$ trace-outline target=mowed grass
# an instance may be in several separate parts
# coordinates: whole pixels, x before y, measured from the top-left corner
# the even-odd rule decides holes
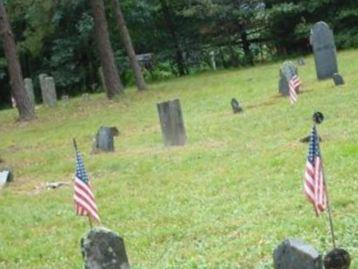
[[[303,84],[303,91],[296,105],[291,106],[286,98],[280,97],[277,91],[279,63],[261,65],[253,68],[200,74],[151,85],[150,90],[141,94],[131,88],[115,102],[106,100],[104,94],[91,95],[89,100],[73,99],[67,104],[60,102],[56,109],[37,107],[38,120],[30,123],[15,123],[16,110],[0,111],[0,156],[15,172],[15,181],[0,192],[0,269],[33,268],[83,268],[79,240],[89,229],[87,219],[74,215],[71,185],[55,190],[45,190],[44,183],[61,181],[71,182],[75,165],[72,138],[76,138],[92,182],[103,225],[123,235],[132,268],[232,268],[255,269],[272,268],[272,251],[286,237],[300,238],[313,245],[323,253],[331,249],[329,229],[326,213],[317,219],[311,205],[306,201],[302,191],[302,179],[308,146],[297,141],[310,133],[313,111],[322,111],[326,118],[318,130],[324,141],[321,146],[333,210],[338,245],[348,250],[353,258],[352,269],[358,269],[358,178],[357,169],[358,147],[358,51],[339,52],[339,68],[346,81],[345,86],[335,87],[332,80],[317,82],[312,57],[306,58],[306,65],[298,68]],[[155,103],[180,97],[188,137],[187,146],[167,148],[163,145]],[[100,126],[117,126],[121,135],[115,139],[116,152],[107,154],[90,155],[93,137]],[[246,110],[243,114],[233,115],[229,101],[235,96]]]

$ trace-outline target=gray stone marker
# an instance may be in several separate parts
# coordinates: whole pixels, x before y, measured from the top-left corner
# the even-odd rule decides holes
[[[39,81],[40,85],[41,93],[43,103],[46,104],[46,86],[45,79],[47,76],[47,74],[41,74],[37,77],[39,77]]]
[[[57,96],[55,84],[53,77],[45,77],[45,85],[46,93],[45,91],[46,104],[50,107],[55,107],[57,103]]]
[[[233,113],[238,113],[243,112],[243,110],[238,101],[234,98],[232,98],[231,102],[231,106],[233,110]]]
[[[343,85],[345,84],[343,77],[339,74],[338,73],[334,73],[332,77],[334,82],[336,86]]]
[[[120,236],[114,232],[108,229],[104,228],[93,228],[85,235],[81,239],[81,250],[85,265],[85,269],[130,269],[127,254],[125,248],[124,240]]]
[[[297,59],[297,64],[302,66],[305,65],[305,61],[304,58],[300,57],[302,58]]]
[[[336,54],[336,49],[333,32],[325,22],[321,21],[318,22],[312,27],[310,37],[310,43],[313,48],[316,69],[317,77],[320,80],[330,78],[332,77],[334,73],[338,73],[337,61]]]
[[[163,139],[166,146],[174,146],[185,145],[186,141],[186,135],[183,118],[181,107],[179,99],[175,99],[175,100],[159,103],[157,105],[158,112],[160,121]]]
[[[25,78],[24,81],[26,91],[28,95],[29,96],[32,103],[35,104],[35,97],[34,92],[33,83],[31,78]]]
[[[322,258],[318,251],[317,251],[311,246],[306,244],[301,241],[294,239],[286,239],[276,248],[273,254],[274,260],[274,268],[277,269],[322,269]]]
[[[279,92],[284,96],[288,96],[289,94],[289,82],[294,75],[298,75],[298,71],[296,66],[295,66],[293,62],[289,61],[285,61],[282,65],[279,72],[280,79],[279,80]]]
[[[1,171],[0,172],[0,189],[2,188],[8,183],[13,180],[13,174],[11,170],[9,169],[5,169]]]
[[[101,126],[97,132],[95,138],[95,140],[93,146],[92,153],[96,153],[101,151],[108,152],[112,152],[115,150],[114,145],[114,136],[118,136],[119,132],[117,128],[115,127],[105,127]]]

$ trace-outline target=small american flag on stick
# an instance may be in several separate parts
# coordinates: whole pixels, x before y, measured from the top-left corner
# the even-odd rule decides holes
[[[100,219],[98,214],[98,210],[95,202],[95,198],[92,192],[88,177],[85,169],[83,160],[81,154],[78,152],[75,140],[74,141],[74,145],[76,152],[76,168],[74,186],[74,199],[76,214],[82,216],[88,216],[91,224],[91,219],[95,220],[96,222],[100,223]]]
[[[296,102],[297,102],[297,94],[301,85],[301,82],[298,76],[296,75],[295,75],[290,79],[289,84],[289,99],[292,105],[293,104]]]
[[[308,199],[313,205],[317,216],[324,211],[327,207],[327,197],[325,180],[323,170],[321,157],[319,143],[319,138],[317,132],[316,127],[314,124],[310,138],[308,158],[307,159],[304,177],[304,192]]]

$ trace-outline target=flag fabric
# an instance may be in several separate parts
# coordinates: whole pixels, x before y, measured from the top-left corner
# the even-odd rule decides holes
[[[310,135],[309,151],[305,169],[304,180],[304,192],[308,199],[313,205],[317,216],[324,211],[327,207],[327,199],[326,188],[321,157],[319,143],[319,139],[316,128],[317,127],[313,126],[311,136]]]
[[[88,177],[85,169],[84,164],[82,157],[78,151],[76,151],[76,169],[74,185],[74,199],[76,214],[83,216],[87,216],[96,221],[100,223],[100,219],[98,214],[98,210],[96,205],[94,196],[92,192]]]
[[[298,76],[296,75],[295,75],[290,79],[289,84],[289,99],[291,103],[292,104],[296,102],[297,102],[297,94],[299,90],[301,83],[301,82]]]

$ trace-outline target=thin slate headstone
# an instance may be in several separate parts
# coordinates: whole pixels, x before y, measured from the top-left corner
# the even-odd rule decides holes
[[[336,86],[343,85],[345,84],[343,77],[339,74],[338,73],[334,73],[332,77],[334,82]]]
[[[215,56],[215,51],[210,51],[209,56],[210,54],[210,60],[212,68],[215,72],[216,69],[216,65]]]
[[[326,79],[332,77],[334,73],[338,73],[338,70],[336,54],[336,49],[333,32],[325,22],[322,21],[315,23],[311,30],[310,39],[310,43],[313,48],[316,70],[317,78],[320,80]]]
[[[11,170],[9,169],[5,169],[1,171],[0,172],[0,189],[4,187],[5,185],[13,180],[13,174]]]
[[[85,265],[85,269],[130,269],[130,268],[123,238],[122,238],[116,233],[108,229],[100,227],[102,228],[95,228],[91,229],[88,233],[81,238],[81,250]]]
[[[297,68],[292,61],[285,61],[282,65],[279,72],[279,78],[280,76],[279,83],[279,92],[284,96],[288,96],[289,94],[289,82],[292,78],[293,76],[298,75],[298,71]]]
[[[174,146],[185,145],[186,141],[186,135],[183,118],[181,107],[179,99],[175,99],[175,100],[159,103],[157,105],[158,112],[160,121],[163,139],[166,146]]]
[[[233,113],[238,113],[243,112],[243,110],[238,101],[234,98],[232,98],[231,102],[231,106],[233,110]]]
[[[34,92],[33,83],[31,78],[25,78],[24,81],[26,91],[28,95],[29,96],[32,103],[33,104],[35,104],[35,97]]]
[[[55,107],[57,103],[57,96],[55,84],[53,77],[45,77],[45,96],[45,103],[50,107]]]
[[[274,257],[274,268],[277,269],[322,269],[322,258],[318,251],[311,246],[306,244],[301,241],[294,239],[286,239],[276,248],[273,255]]]
[[[114,145],[114,136],[118,136],[119,132],[117,128],[115,127],[105,127],[101,126],[97,132],[95,138],[95,140],[93,146],[92,153],[96,153],[101,151],[106,152],[112,152],[115,150]]]

